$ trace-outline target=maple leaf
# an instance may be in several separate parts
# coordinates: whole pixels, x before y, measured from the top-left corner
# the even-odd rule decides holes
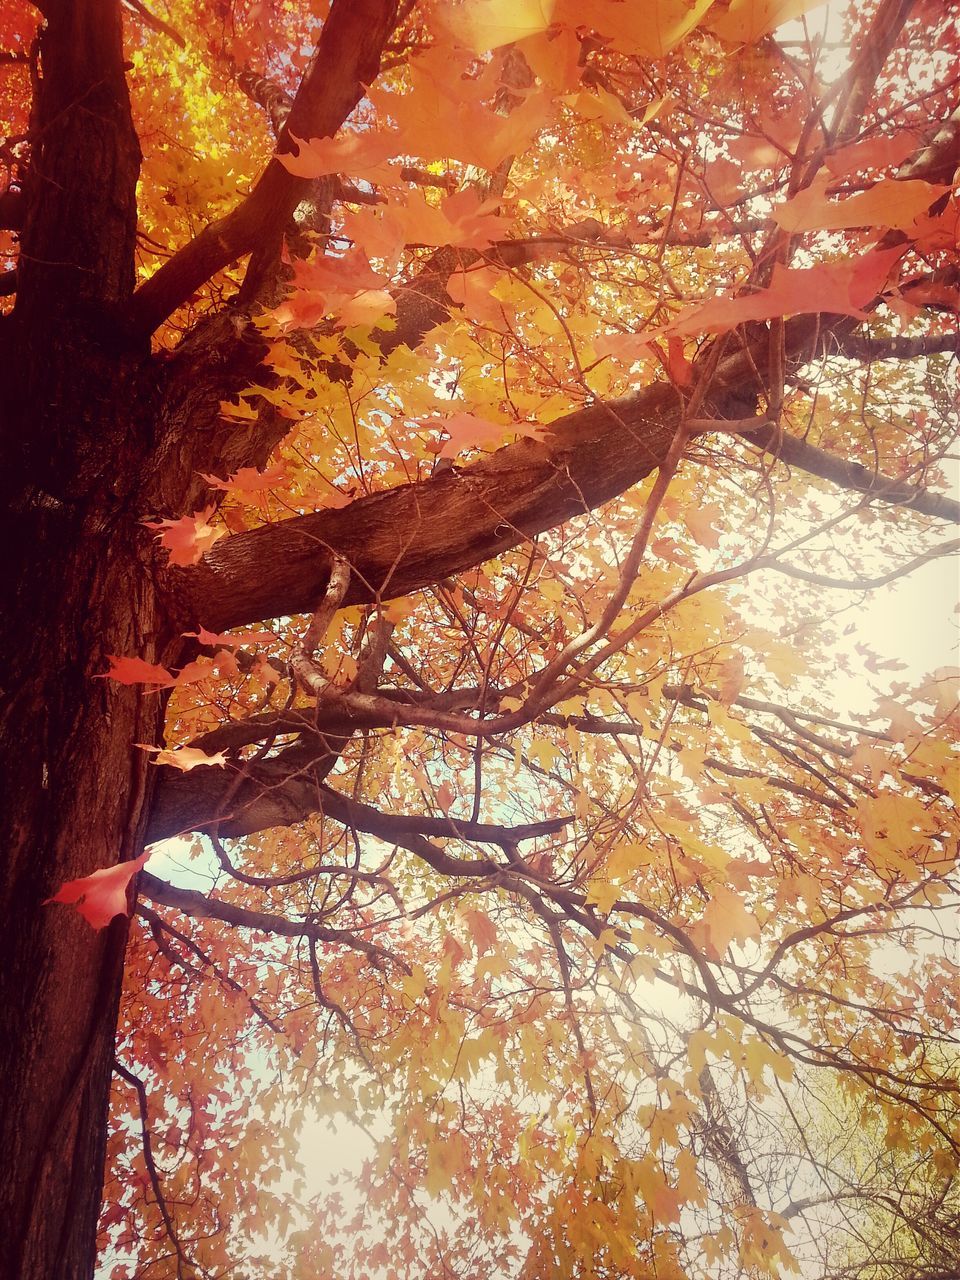
[[[866,318],[864,308],[882,289],[895,265],[903,255],[903,247],[898,246],[883,250],[874,250],[860,257],[798,269],[785,268],[775,264],[770,287],[751,294],[733,298],[718,298],[685,311],[669,328],[680,334],[693,334],[706,331],[722,333],[742,323],[810,312],[828,312]]]
[[[55,895],[45,900],[44,905],[51,903],[62,903],[76,906],[79,912],[94,929],[105,928],[116,915],[128,913],[128,887],[130,882],[151,855],[152,850],[148,849],[136,859],[125,861],[63,884]]]
[[[241,647],[274,641],[276,637],[273,632],[264,630],[256,631],[244,631],[233,633],[214,633],[202,627],[197,631],[186,632],[182,633],[185,637],[198,639],[202,645],[213,647]]]
[[[172,687],[176,682],[175,678],[165,667],[147,662],[137,657],[123,657],[107,654],[111,669],[107,672],[98,674],[95,678],[107,678],[126,685],[145,683],[161,687]]]
[[[913,130],[903,130],[891,135],[882,135],[857,141],[827,154],[824,160],[825,166],[835,179],[847,177],[863,169],[884,168],[898,165],[916,152],[922,136]]]
[[[733,0],[725,11],[710,15],[704,24],[713,33],[732,43],[755,43],[778,27],[821,6],[826,0]]]
[[[599,122],[604,124],[621,125],[634,130],[642,129],[648,122],[656,116],[666,102],[666,98],[660,98],[648,107],[640,117],[636,118],[627,111],[619,97],[601,88],[597,88],[592,92],[581,90],[578,94],[563,96],[562,101],[585,119]]]
[[[287,478],[286,468],[278,464],[261,471],[251,467],[241,468],[226,479],[207,473],[198,473],[210,486],[233,494],[261,494],[275,485],[285,482]]]
[[[494,423],[467,412],[460,412],[447,416],[442,423],[442,427],[449,437],[439,452],[441,457],[455,457],[461,450],[476,447],[494,447],[502,442],[504,434],[509,428],[502,424]],[[432,425],[429,420],[423,425]]]
[[[111,666],[108,672],[97,674],[94,678],[114,679],[119,683],[130,685],[143,683],[165,688],[194,683],[210,675],[213,671],[208,661],[198,661],[189,663],[175,675],[162,666],[149,663],[137,657],[123,657],[107,654]]]
[[[471,908],[462,912],[462,918],[476,947],[478,955],[482,955],[489,951],[496,951],[498,936],[496,928],[487,913],[478,909]]]
[[[401,149],[397,133],[391,131],[361,132],[348,132],[337,138],[317,138],[305,140],[291,134],[291,140],[297,147],[297,153],[278,153],[277,159],[288,171],[296,176],[313,179],[332,174],[343,174],[373,182],[389,181],[393,173],[386,161],[396,156]]]
[[[614,0],[558,0],[554,18],[575,28],[589,27],[607,37],[614,48],[647,58],[661,58],[675,48],[703,19],[715,0],[649,0],[642,4],[622,4]]]
[[[432,159],[450,158],[491,171],[509,155],[521,153],[553,115],[554,106],[550,94],[531,92],[507,115],[501,115],[487,107],[481,99],[482,85],[477,84],[474,97],[462,82],[452,80],[456,65],[443,48],[436,49],[411,61],[409,72],[410,91],[402,95],[377,91],[371,95],[381,111],[392,116],[402,137],[405,152]]]
[[[442,11],[442,20],[455,37],[476,54],[482,54],[545,30],[551,23],[556,0],[471,0],[470,4],[462,4]]]
[[[806,231],[842,229],[873,226],[894,229],[908,229],[949,187],[920,180],[882,179],[867,191],[836,201],[829,199],[827,194],[831,179],[823,174],[819,179],[773,211],[773,218],[783,230],[795,234]]]
[[[714,959],[720,960],[732,940],[742,942],[760,938],[760,926],[754,915],[747,910],[741,897],[726,887],[719,886],[711,894],[711,898],[700,921],[689,930],[690,934]]]
[[[188,567],[198,562],[227,531],[222,527],[211,526],[208,521],[215,511],[215,507],[210,506],[189,516],[184,516],[177,520],[143,521],[147,528],[163,531],[157,536],[161,545],[168,550],[170,563],[180,567]]]

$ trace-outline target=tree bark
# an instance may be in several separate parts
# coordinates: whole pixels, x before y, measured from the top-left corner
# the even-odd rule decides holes
[[[87,1280],[93,1274],[113,1045],[127,925],[123,917],[98,933],[73,911],[43,903],[63,882],[136,854],[142,841],[149,786],[147,764],[134,742],[155,742],[161,730],[161,700],[93,677],[104,668],[104,654],[157,650],[150,536],[138,525],[134,497],[148,452],[151,405],[140,376],[148,350],[117,343],[115,311],[132,294],[139,153],[125,86],[119,6],[112,0],[45,4],[30,181],[25,185],[17,305],[2,327],[4,384],[0,482],[3,488],[5,585],[0,633],[0,738],[6,797],[0,813],[0,1218],[4,1222],[3,1274],[23,1280]]]

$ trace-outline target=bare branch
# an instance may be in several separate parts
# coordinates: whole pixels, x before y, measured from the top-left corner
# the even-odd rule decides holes
[[[379,967],[386,963],[395,964],[404,971],[408,971],[405,964],[389,952],[368,940],[356,937],[351,931],[330,929],[308,921],[295,921],[287,918],[253,910],[213,898],[197,891],[177,887],[146,872],[142,872],[138,882],[139,891],[151,901],[176,909],[193,918],[217,920],[235,927],[242,927],[277,936],[298,937],[344,946],[361,952]]]

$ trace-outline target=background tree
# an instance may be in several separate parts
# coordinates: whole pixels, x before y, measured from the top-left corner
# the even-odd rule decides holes
[[[10,573],[4,603],[0,1194],[11,1275],[81,1277],[93,1271],[111,1076],[115,1079],[101,1252],[103,1275],[691,1276],[816,1271],[825,1193],[868,1235],[876,1220],[848,1190],[852,1176],[894,1193],[906,1164],[829,1171],[803,1091],[817,1078],[926,1164],[925,1206],[956,1161],[955,996],[956,723],[953,673],[875,686],[876,707],[847,706],[837,673],[898,667],[849,637],[866,594],[957,550],[945,468],[956,433],[957,11],[898,0],[857,6],[847,41],[810,34],[803,0],[734,0],[253,3],[47,0],[6,11],[0,51],[5,163],[2,480]],[[371,1127],[379,1146],[359,1182],[316,1197],[299,1185],[291,1134],[316,1110]],[[876,1255],[878,1275],[919,1276],[918,1248]],[[192,839],[192,878],[167,854],[145,848],[174,835]],[[956,1226],[939,1212],[937,1249]]]

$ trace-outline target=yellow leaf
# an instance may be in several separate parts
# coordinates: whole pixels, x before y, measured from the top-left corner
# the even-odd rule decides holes
[[[715,34],[732,43],[754,43],[780,26],[822,5],[825,0],[732,0],[727,11],[718,11],[703,24]]]
[[[442,11],[442,21],[461,43],[477,54],[484,54],[502,46],[542,32],[551,24],[555,5],[554,0],[470,0],[455,6],[448,4]]]

